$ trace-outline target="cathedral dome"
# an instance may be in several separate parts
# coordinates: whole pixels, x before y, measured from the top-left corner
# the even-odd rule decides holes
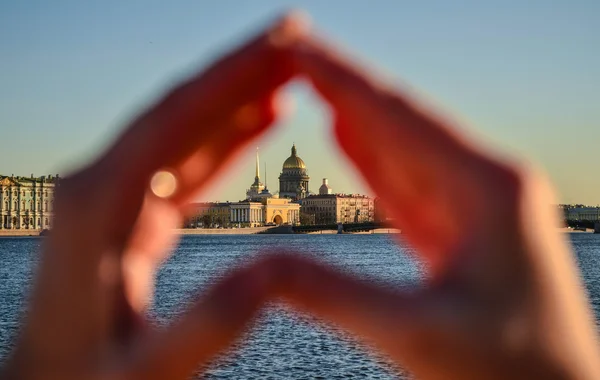
[[[292,147],[291,152],[291,156],[287,158],[284,162],[283,167],[283,169],[306,169],[306,166],[304,162],[297,154],[295,143]]]

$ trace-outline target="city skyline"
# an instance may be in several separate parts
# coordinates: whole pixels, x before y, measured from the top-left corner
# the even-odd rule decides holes
[[[554,2],[551,7],[545,2],[452,2],[404,3],[383,0],[375,7],[363,2],[278,1],[267,0],[250,4],[226,1],[207,5],[187,0],[174,4],[134,1],[124,4],[111,0],[96,5],[72,1],[30,4],[10,3],[1,6],[0,54],[4,57],[0,74],[0,134],[5,143],[0,151],[0,174],[25,176],[58,173],[64,175],[99,154],[130,119],[180,78],[203,66],[256,30],[292,4],[309,11],[318,27],[372,64],[431,98],[451,115],[468,120],[468,129],[513,157],[527,157],[547,170],[559,193],[558,203],[580,203],[594,205],[600,203],[600,178],[594,176],[600,116],[600,50],[600,27],[593,16],[600,11],[600,3],[594,1]],[[331,140],[327,109],[303,86],[296,82],[285,90],[296,102],[296,112],[261,139],[252,143],[231,168],[212,188],[199,195],[197,200],[241,200],[254,175],[254,147],[261,146],[261,162],[268,164],[270,191],[276,191],[276,179],[292,142],[296,143],[313,179],[310,190],[316,192],[321,178],[328,178],[335,192],[371,194]]]

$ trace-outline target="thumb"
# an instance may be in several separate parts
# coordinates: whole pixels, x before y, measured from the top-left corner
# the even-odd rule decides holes
[[[433,319],[429,314],[430,304],[427,290],[410,292],[345,273],[330,266],[322,264],[312,259],[289,253],[269,255],[266,261],[276,286],[275,292],[293,306],[334,323],[347,330],[374,344],[397,361],[402,362],[414,347],[414,343],[424,337],[424,332],[428,332]]]

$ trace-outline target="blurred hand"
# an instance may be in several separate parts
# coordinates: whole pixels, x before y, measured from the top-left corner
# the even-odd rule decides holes
[[[290,48],[302,33],[302,24],[292,16],[283,19],[253,40],[214,64],[205,72],[174,90],[131,124],[104,156],[88,167],[62,181],[55,200],[55,225],[43,248],[42,259],[27,317],[16,349],[4,373],[12,379],[184,379],[200,364],[205,362],[234,339],[258,306],[266,293],[260,280],[254,280],[248,272],[239,272],[212,290],[183,318],[167,328],[159,330],[145,325],[144,313],[152,296],[155,272],[174,242],[173,228],[180,226],[188,203],[205,184],[214,177],[240,149],[266,130],[283,110],[276,97],[279,88],[295,74]],[[155,172],[167,170],[177,178],[177,190],[168,198],[156,196],[148,187]],[[155,183],[157,189],[168,184]]]
[[[465,138],[447,122],[364,70],[356,67],[334,47],[304,33],[297,18],[289,17],[177,90],[137,119],[100,160],[64,181],[57,195],[55,228],[44,246],[43,258],[25,327],[5,373],[12,379],[183,379],[230,343],[265,300],[281,296],[296,307],[328,319],[365,338],[390,355],[392,359],[424,379],[600,379],[598,349],[592,316],[570,251],[562,236],[555,233],[557,218],[550,206],[554,202],[546,184],[528,168],[502,163]],[[276,100],[277,89],[296,74],[304,75],[331,107],[337,141],[377,195],[382,198],[406,239],[417,249],[431,271],[424,287],[408,294],[374,286],[317,263],[292,255],[272,254],[235,273],[209,291],[185,316],[161,330],[144,324],[144,314],[153,290],[154,273],[173,243],[171,229],[180,223],[187,203],[246,144],[263,132],[282,111]],[[176,176],[178,188],[170,198],[157,197],[148,187],[154,172],[167,169]]]
[[[422,379],[600,379],[600,354],[593,317],[572,254],[564,236],[556,231],[559,221],[554,199],[548,185],[530,168],[500,162],[482,147],[471,142],[448,122],[372,73],[356,66],[334,46],[316,38],[307,38],[295,49],[298,66],[326,102],[330,105],[335,136],[342,149],[385,205],[405,239],[415,248],[430,270],[424,288],[406,295],[364,284],[347,276],[307,264],[290,268],[285,296],[297,306],[331,320],[368,339]]]

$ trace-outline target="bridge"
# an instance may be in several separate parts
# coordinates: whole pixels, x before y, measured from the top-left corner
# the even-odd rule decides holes
[[[293,226],[292,229],[294,233],[305,233],[321,231],[326,230],[332,230],[345,233],[368,231],[380,228],[386,228],[382,223],[372,222],[364,222],[362,223],[356,223],[334,224],[310,225],[305,225]]]
[[[286,225],[275,227],[261,233],[270,234],[293,234],[291,233],[300,234],[329,230],[338,231],[338,233],[348,233],[368,231],[380,228],[390,228],[382,223],[370,222],[365,222],[361,223],[331,224],[307,225],[292,226]]]
[[[338,231],[338,233],[348,233],[368,231],[380,228],[390,228],[382,223],[372,222],[364,222],[362,223],[330,224],[308,225],[299,225],[295,226],[285,225],[274,227],[259,233],[264,234],[301,234],[329,230]]]

